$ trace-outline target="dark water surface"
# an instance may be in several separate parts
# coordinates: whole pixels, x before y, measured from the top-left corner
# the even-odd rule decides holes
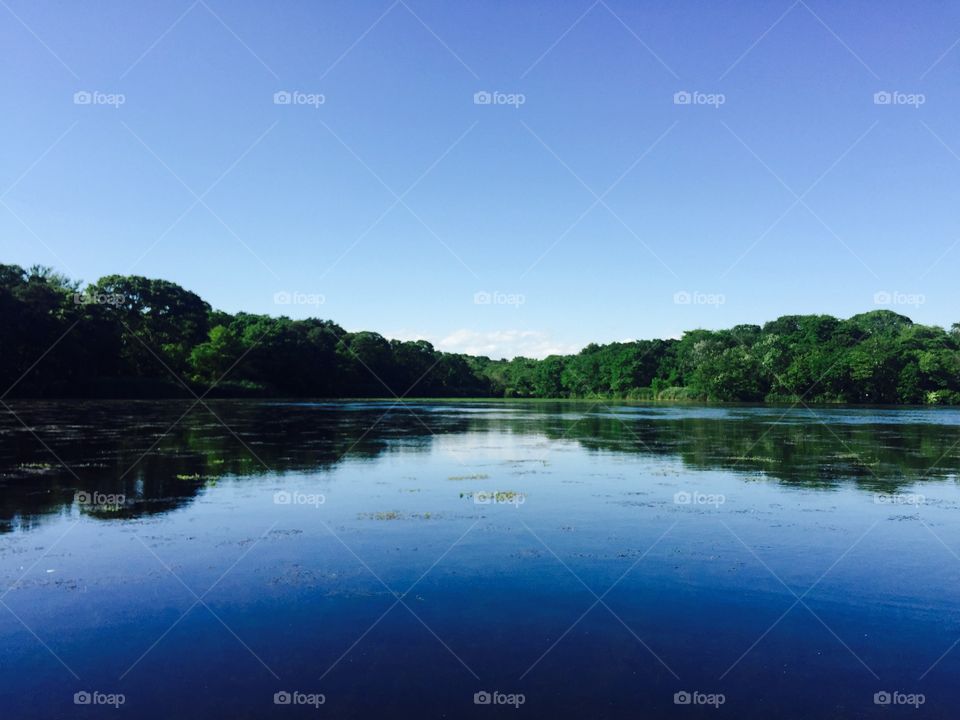
[[[285,403],[220,401],[196,406],[179,402],[11,403],[0,426],[0,717],[256,718],[271,717],[815,718],[960,717],[960,413],[949,410],[664,407],[581,403]],[[290,705],[274,704],[277,692],[297,693]],[[476,693],[496,693],[493,704],[475,704]],[[75,693],[94,693],[90,705],[75,704]]]

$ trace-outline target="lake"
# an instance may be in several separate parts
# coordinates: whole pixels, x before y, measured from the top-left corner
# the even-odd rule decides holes
[[[127,715],[139,718],[385,717],[741,718],[955,717],[960,706],[960,489],[960,414],[957,410],[660,406],[583,402],[133,402],[17,402],[0,416],[0,706],[4,718],[48,718]]]

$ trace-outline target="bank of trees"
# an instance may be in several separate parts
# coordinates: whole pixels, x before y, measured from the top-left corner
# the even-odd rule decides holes
[[[576,355],[500,360],[439,352],[429,342],[389,340],[373,332],[348,332],[330,320],[296,320],[243,313],[232,315],[212,309],[201,297],[170,282],[134,276],[109,276],[85,287],[47,268],[0,265],[0,394],[11,396],[145,397],[199,394],[214,386],[212,394],[305,397],[603,397],[732,401],[960,404],[960,323],[946,329],[915,324],[907,317],[882,309],[843,320],[824,315],[785,316],[762,325],[743,325],[720,331],[691,330],[678,340],[649,340],[588,346]]]

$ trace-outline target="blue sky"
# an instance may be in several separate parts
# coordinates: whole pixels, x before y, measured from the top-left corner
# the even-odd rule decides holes
[[[960,4],[944,2],[623,2],[618,0],[546,2],[235,2],[76,3],[5,0],[0,5],[4,113],[0,114],[0,261],[48,264],[88,282],[109,273],[131,273],[176,280],[224,310],[329,317],[350,330],[373,329],[390,337],[427,338],[443,349],[507,356],[577,350],[588,342],[678,336],[684,329],[764,322],[781,314],[823,312],[842,316],[886,306],[923,322],[945,325],[958,321],[960,152]],[[476,104],[475,92],[501,92],[496,103]],[[275,104],[279,91],[298,93],[296,103]],[[695,93],[693,103],[676,104],[677,92]]]

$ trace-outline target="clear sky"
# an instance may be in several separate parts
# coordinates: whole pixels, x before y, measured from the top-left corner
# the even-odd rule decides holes
[[[960,216],[960,4],[953,2],[700,1],[441,0],[78,2],[0,1],[1,89],[4,111],[0,116],[0,262],[49,265],[88,282],[111,272],[173,279],[224,310],[327,317],[351,330],[372,329],[390,337],[427,338],[443,349],[507,356],[577,350],[588,342],[677,336],[685,329],[762,322],[783,314],[820,312],[843,316],[885,306],[932,325],[960,322]],[[490,103],[474,102],[477,92],[499,93]],[[291,92],[292,102],[276,104],[274,93]]]

